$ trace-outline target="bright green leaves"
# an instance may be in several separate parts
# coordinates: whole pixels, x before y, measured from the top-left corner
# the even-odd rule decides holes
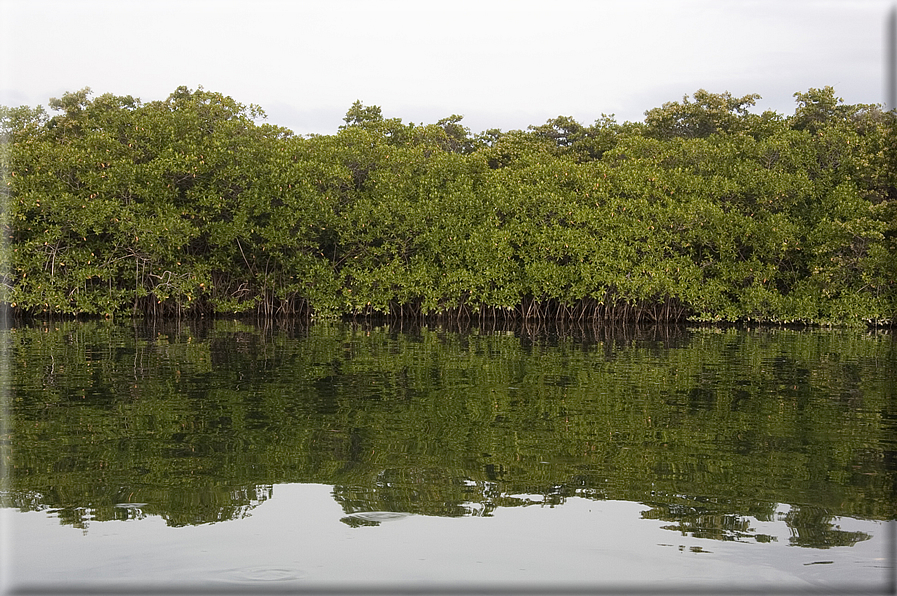
[[[256,122],[264,113],[220,94],[180,87],[166,100],[144,104],[132,97],[105,95],[92,99],[87,88],[50,102],[57,116],[26,108],[2,109],[4,188],[10,208],[1,215],[11,246],[3,299],[25,312],[69,314],[251,312],[262,314],[393,314],[418,316],[477,312],[661,319],[690,315],[698,319],[860,323],[893,320],[897,311],[897,135],[894,115],[872,106],[844,106],[828,88],[800,94],[794,118],[747,112],[757,97],[699,92],[647,113],[645,124],[619,123],[606,116],[589,127],[562,116],[525,131],[470,133],[456,114],[429,125],[403,124],[399,118],[384,119],[379,107],[354,103],[336,135],[300,138],[281,128]]]
[[[239,183],[240,175],[223,182],[233,171],[233,153],[253,125],[241,106],[218,94],[180,89],[167,101],[143,106],[133,98],[105,95],[91,101],[87,89],[51,102],[51,106],[64,113],[49,120],[43,134],[15,132],[13,170],[23,171],[14,178],[14,243],[19,249],[13,258],[18,280],[12,302],[37,312],[110,314],[151,303],[189,309],[210,289],[208,239],[204,225],[220,214],[208,212],[210,188],[222,183],[231,190]],[[29,264],[27,255],[43,255],[43,263]]]
[[[363,126],[376,124],[383,121],[381,110],[380,106],[364,106],[360,100],[356,100],[350,108],[344,118],[345,126],[341,128],[346,128],[352,126]]]
[[[820,89],[811,88],[805,93],[797,92],[793,94],[796,99],[797,107],[790,123],[792,128],[796,130],[806,130],[813,135],[820,130],[847,121],[864,107],[844,105],[842,99],[835,96],[835,91],[830,85]]]
[[[732,96],[729,92],[717,95],[701,89],[694,93],[694,100],[690,101],[686,95],[681,102],[667,102],[660,108],[655,108],[646,112],[647,135],[658,139],[687,138],[705,138],[715,134],[735,133],[744,132],[750,119],[749,107],[754,106],[756,101],[760,96],[754,93],[740,98]]]

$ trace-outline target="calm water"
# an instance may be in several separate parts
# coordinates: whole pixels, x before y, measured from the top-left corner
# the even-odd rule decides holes
[[[159,325],[67,322],[25,326],[4,332],[6,406],[3,421],[2,583],[6,590],[209,590],[214,592],[321,589],[495,589],[543,591],[583,589],[825,591],[876,592],[892,588],[897,486],[897,343],[891,333],[655,328],[486,331],[332,325],[262,327],[227,321]]]

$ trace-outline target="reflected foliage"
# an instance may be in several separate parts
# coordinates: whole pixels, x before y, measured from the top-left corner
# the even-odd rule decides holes
[[[894,520],[897,344],[888,333],[696,329],[661,327],[508,328],[504,329],[291,324],[276,328],[202,319],[191,323],[46,322],[3,331],[11,362],[5,465],[8,483],[3,503],[21,510],[52,510],[62,523],[83,527],[91,521],[161,516],[173,527],[243,518],[276,492],[276,483],[330,484],[351,525],[371,525],[373,511],[444,516],[491,515],[498,507],[559,506],[572,496],[642,502],[651,508],[644,517],[672,522],[669,528],[703,538],[762,541],[772,539],[750,521],[783,521],[793,530],[792,544],[820,548],[854,543],[865,537],[838,530],[836,517]],[[777,504],[790,504],[788,515],[778,515]]]

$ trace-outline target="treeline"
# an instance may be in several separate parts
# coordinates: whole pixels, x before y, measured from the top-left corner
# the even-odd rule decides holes
[[[832,324],[892,324],[897,308],[897,115],[871,105],[845,105],[829,87],[796,94],[795,114],[751,113],[757,97],[703,92],[646,112],[645,122],[622,124],[607,116],[588,126],[562,116],[524,131],[470,133],[457,114],[426,126],[383,117],[379,107],[354,103],[336,134],[305,137],[263,122],[264,112],[217,93],[180,87],[167,100],[144,103],[130,96],[91,96],[88,88],[50,101],[52,116],[39,107],[2,108],[4,207],[1,224],[8,240],[0,300],[21,316],[119,315],[176,316],[249,312],[264,316],[367,316],[644,321],[684,320]]]

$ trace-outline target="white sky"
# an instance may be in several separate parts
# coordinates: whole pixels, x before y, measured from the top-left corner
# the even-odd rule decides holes
[[[384,116],[428,124],[455,113],[464,115],[463,123],[476,133],[488,128],[522,129],[564,114],[588,125],[605,113],[621,121],[643,121],[645,111],[704,88],[711,92],[758,93],[764,98],[756,106],[789,115],[794,111],[794,92],[831,84],[846,103],[884,103],[885,22],[893,0],[448,0],[320,0],[316,1],[152,0],[0,0],[0,104],[46,106],[48,99],[89,85],[96,94],[132,95],[146,102],[165,98],[180,85],[225,93],[242,103],[261,105],[270,121],[299,133],[335,133],[352,101],[381,106]]]

